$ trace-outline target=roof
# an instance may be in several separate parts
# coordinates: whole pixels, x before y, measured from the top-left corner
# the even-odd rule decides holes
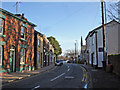
[[[40,34],[38,35],[43,36],[43,34],[35,30],[34,31],[34,32]]]
[[[85,37],[85,41],[87,39],[89,35],[92,35],[90,34],[95,32],[95,31],[100,29],[100,27],[101,29],[103,25],[100,26],[89,32],[86,38]],[[106,25],[111,24],[109,23],[115,22],[119,24],[120,24],[120,23],[113,19],[113,20],[105,24]]]
[[[36,27],[37,25],[34,24],[24,19],[22,19],[14,14],[11,13],[1,8],[0,7],[0,12],[1,12],[10,16],[17,19],[18,20],[25,22],[32,26]]]

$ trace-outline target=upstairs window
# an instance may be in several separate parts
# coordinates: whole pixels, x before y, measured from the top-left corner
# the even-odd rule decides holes
[[[25,39],[26,34],[25,31],[26,33],[26,28],[22,26],[21,27],[21,38],[24,39]]]
[[[4,21],[1,17],[0,19],[0,34],[3,34],[3,31]]]
[[[40,37],[38,37],[38,46],[40,46]]]

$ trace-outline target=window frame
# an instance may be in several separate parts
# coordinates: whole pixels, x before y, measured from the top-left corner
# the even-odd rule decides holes
[[[40,51],[38,51],[38,63],[40,63]]]
[[[38,46],[40,46],[40,37],[38,37]]]
[[[21,48],[20,52],[20,60],[20,64],[25,64],[26,60],[26,49],[25,48]],[[21,55],[21,53],[23,53],[23,55]],[[21,60],[22,58],[23,56],[23,60]],[[21,52],[22,51],[23,49],[23,52]]]
[[[21,32],[20,36],[21,34],[21,39],[24,39],[25,41],[26,37],[26,30],[27,28],[23,26],[21,26]],[[22,35],[22,33],[22,28],[24,28],[24,34],[23,32],[24,36],[22,37],[21,33]]]
[[[4,21],[6,21],[2,18],[0,18],[2,21],[2,25],[0,25],[0,26],[2,29],[2,33],[0,33],[0,35],[3,35],[4,31]]]

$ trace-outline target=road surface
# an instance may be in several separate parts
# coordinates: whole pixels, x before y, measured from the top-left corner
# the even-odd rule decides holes
[[[61,66],[55,66],[55,69],[42,73],[38,74],[34,76],[29,77],[22,80],[19,80],[15,82],[11,83],[8,85],[3,86],[2,88],[29,88],[30,90],[34,90],[40,88],[87,88],[87,79],[88,81],[87,73],[83,67],[79,64],[75,64],[69,63],[71,64],[66,63]]]

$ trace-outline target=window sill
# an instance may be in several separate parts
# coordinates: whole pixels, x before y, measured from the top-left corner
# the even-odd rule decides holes
[[[0,35],[0,37],[7,37],[4,35]]]
[[[22,64],[24,63],[20,64],[20,66],[26,66],[26,64]]]
[[[27,43],[27,40],[26,40],[22,38],[21,37],[21,41],[26,41]]]

